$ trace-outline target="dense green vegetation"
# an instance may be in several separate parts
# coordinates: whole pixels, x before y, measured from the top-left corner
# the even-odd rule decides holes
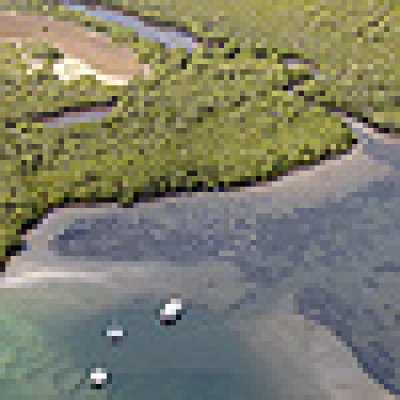
[[[307,58],[315,60],[322,72],[323,79],[320,83],[328,98],[347,110],[364,116],[393,130],[400,127],[398,108],[400,85],[400,48],[396,46],[400,21],[400,3],[395,0],[288,0],[279,1],[251,0],[242,1],[232,0],[201,0],[191,1],[169,0],[140,0],[133,2],[126,0],[97,1],[107,6],[112,5],[163,21],[170,21],[186,27],[200,37],[236,37],[239,41],[256,42],[262,40],[266,41],[270,47],[278,48],[280,53],[291,52],[303,54]]]
[[[396,46],[400,19],[400,6],[397,0],[286,0],[279,1],[249,0],[239,2],[235,0],[215,0],[211,2],[207,0],[188,1],[170,0],[139,0],[134,2],[126,0],[98,0],[97,3],[107,6],[113,5],[122,9],[135,12],[159,21],[172,22],[186,27],[200,37],[235,37],[239,40],[255,42],[265,40],[269,46],[279,49],[279,53],[288,52],[298,53],[315,60],[322,72],[323,79],[319,83],[326,93],[326,98],[320,100],[332,100],[343,108],[368,118],[372,121],[397,131],[399,127],[399,115],[398,111],[400,78],[398,66],[400,59],[400,49]],[[10,0],[0,0],[4,8],[17,7],[21,9],[32,8],[46,12],[54,12],[58,7],[53,6],[43,7],[44,0],[18,0],[10,6]]]
[[[138,37],[130,31],[112,23],[105,23],[54,7],[44,12],[104,30],[116,41],[126,44],[139,53],[141,62],[152,62],[154,69],[150,79],[135,77],[127,87],[106,88],[94,79],[86,78],[74,83],[61,82],[51,73],[51,65],[56,57],[62,57],[56,50],[44,44],[32,44],[29,52],[44,60],[44,69],[27,76],[17,48],[4,43],[4,57],[14,57],[15,70],[5,67],[1,71],[4,80],[11,80],[0,117],[3,125],[0,141],[0,149],[4,173],[0,182],[0,216],[5,223],[0,227],[0,257],[6,261],[7,250],[21,242],[21,228],[40,217],[51,207],[69,201],[99,201],[109,199],[130,205],[140,194],[151,194],[184,187],[189,190],[197,185],[203,188],[219,186],[226,187],[236,182],[268,179],[283,173],[299,164],[312,162],[327,153],[345,150],[351,145],[352,135],[339,119],[328,115],[325,109],[307,102],[303,97],[289,95],[284,87],[294,78],[303,80],[302,91],[307,95],[314,95],[320,91],[320,83],[312,79],[309,68],[305,65],[296,70],[290,70],[281,61],[281,53],[262,40],[247,42],[233,36],[229,39],[214,29],[210,34],[221,41],[220,47],[200,47],[188,56],[184,50],[172,50]],[[57,127],[31,122],[28,116],[34,112],[51,110],[63,105],[93,99],[102,100],[111,93],[120,97],[118,104],[104,119],[88,123],[73,123]]]

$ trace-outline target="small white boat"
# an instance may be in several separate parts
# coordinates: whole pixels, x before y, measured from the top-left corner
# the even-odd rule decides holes
[[[103,332],[103,335],[107,336],[109,339],[110,337],[112,341],[120,341],[126,334],[126,332],[120,324],[115,321],[110,321],[109,325],[107,327]]]
[[[183,311],[182,300],[179,298],[171,298],[168,303],[166,303],[162,309],[160,311],[160,321],[163,323],[172,323],[174,322],[181,317]]]
[[[107,337],[109,337],[113,339],[118,339],[123,337],[124,335],[124,330],[121,328],[108,328],[106,333]]]
[[[100,387],[107,383],[108,382],[110,377],[109,375],[104,369],[100,368],[96,368],[95,370],[91,372],[90,376],[91,384],[95,386],[96,387]]]

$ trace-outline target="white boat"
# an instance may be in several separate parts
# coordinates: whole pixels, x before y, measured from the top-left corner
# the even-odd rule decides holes
[[[107,337],[112,337],[110,338],[115,339],[122,338],[124,335],[124,330],[121,328],[109,328],[106,333],[107,335]]]
[[[120,341],[126,334],[126,332],[121,325],[115,321],[110,321],[110,322],[107,327],[103,332],[103,335],[107,336],[109,339],[110,337],[112,341]]]
[[[104,369],[100,368],[96,368],[95,370],[91,372],[90,376],[91,384],[95,386],[96,387],[100,387],[107,383],[108,379],[110,378],[108,373]]]
[[[168,303],[166,303],[162,309],[160,311],[160,321],[164,323],[174,322],[181,317],[183,310],[182,304],[182,300],[179,298],[171,298]]]

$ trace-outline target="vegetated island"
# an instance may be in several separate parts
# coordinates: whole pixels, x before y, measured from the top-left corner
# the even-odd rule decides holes
[[[0,114],[2,129],[0,148],[3,170],[0,195],[0,214],[4,222],[0,228],[0,259],[4,269],[7,259],[21,249],[23,233],[53,209],[67,204],[109,202],[130,206],[141,199],[179,191],[218,190],[276,178],[299,165],[314,163],[325,157],[347,151],[353,143],[353,135],[338,117],[331,116],[325,108],[306,99],[321,96],[318,83],[306,67],[291,71],[282,61],[283,53],[261,40],[240,41],[219,33],[217,25],[209,34],[217,39],[218,46],[199,46],[189,55],[181,49],[169,49],[136,36],[113,23],[102,23],[88,17],[84,25],[101,27],[115,42],[122,41],[138,54],[141,63],[150,63],[153,72],[147,77],[136,76],[125,86],[107,89],[92,77],[85,77],[73,82],[62,82],[53,74],[52,63],[63,55],[56,49],[43,43],[40,52],[45,67],[28,74],[26,63],[18,61],[18,49],[4,43],[6,61],[0,75],[6,88],[3,100],[4,107]],[[80,100],[102,99],[111,94],[119,98],[109,114],[102,119],[86,123],[71,123],[55,127],[36,121],[31,116]],[[287,86],[294,80],[301,81],[302,96],[288,93]],[[77,17],[71,14],[66,17],[72,20]]]

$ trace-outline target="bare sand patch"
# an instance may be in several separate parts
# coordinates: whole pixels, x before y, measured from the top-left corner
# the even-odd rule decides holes
[[[116,86],[123,86],[128,84],[129,80],[120,78],[120,77],[102,74],[80,60],[67,56],[69,55],[64,54],[64,58],[58,62],[53,65],[53,71],[60,79],[64,81],[79,80],[83,76],[95,76],[97,80],[107,85]]]
[[[38,15],[21,15],[13,12],[8,13],[2,12],[0,15],[0,37],[4,40],[31,41],[45,41],[58,48],[69,57],[73,59],[78,60],[90,67],[94,71],[105,76],[109,76],[121,80],[128,80],[137,75],[148,75],[150,70],[148,65],[139,64],[138,56],[127,47],[116,45],[107,35],[92,31],[76,24],[70,21],[61,21]]]

